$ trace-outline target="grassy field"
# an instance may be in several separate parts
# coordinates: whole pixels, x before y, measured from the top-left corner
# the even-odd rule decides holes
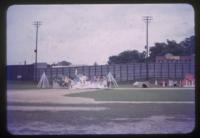
[[[107,89],[89,92],[80,93],[68,94],[67,95],[67,96],[76,97],[81,97],[92,98],[96,100],[97,101],[194,101],[195,98],[194,93],[194,89],[180,89],[176,88],[172,89],[148,89],[142,88],[144,89]]]
[[[8,99],[7,122],[8,130],[11,134],[24,135],[28,134],[29,135],[53,135],[84,134],[167,134],[188,133],[192,131],[195,125],[195,110],[194,97],[195,93],[193,89],[172,88],[168,89],[152,88],[120,88],[116,89],[106,89],[90,91],[80,91],[76,94],[74,89],[70,94],[70,90],[64,89],[46,89],[42,90],[38,89],[26,89],[8,90]],[[67,101],[67,97],[69,101],[79,97],[91,98],[99,102],[104,102],[100,104],[98,103],[92,102],[88,104],[81,103],[75,104]],[[172,102],[167,103],[161,103],[165,101],[180,101],[181,103],[177,104]],[[131,101],[142,101],[139,104],[131,103]],[[127,101],[127,103],[120,103],[120,101]],[[150,101],[150,103],[142,103],[145,101]],[[159,103],[153,102],[155,101],[162,101]],[[81,110],[87,108],[90,110]],[[17,99],[20,101],[13,101]],[[103,110],[96,110],[100,108]],[[73,109],[79,109],[77,110],[71,110]],[[113,101],[110,103],[106,102]],[[64,102],[59,102],[63,100]]]
[[[38,88],[37,87],[37,83],[35,83],[31,81],[7,81],[7,88],[10,89],[40,89]],[[125,83],[120,83],[118,84],[120,88],[132,88],[133,86],[131,82],[125,82],[127,83],[123,82]]]
[[[35,82],[23,81],[7,81],[7,89],[37,89],[37,84],[33,83]]]

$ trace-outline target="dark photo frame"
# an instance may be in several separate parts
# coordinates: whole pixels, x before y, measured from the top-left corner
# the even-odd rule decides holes
[[[195,0],[178,0],[174,1],[170,0],[151,0],[113,1],[115,0],[92,1],[88,0],[84,1],[78,0],[74,1],[54,0],[12,0],[1,2],[1,23],[0,30],[1,34],[0,43],[1,59],[0,82],[1,90],[0,98],[2,116],[0,133],[4,136],[15,137],[49,137],[54,136],[58,137],[73,136],[104,136],[163,137],[198,137],[200,132],[199,127],[199,64],[200,43],[199,32],[200,2]],[[15,7],[22,5],[25,7],[32,6],[43,6],[60,5],[60,6],[93,5],[121,5],[174,5],[190,5],[194,13],[192,18],[187,16],[187,12],[180,14],[179,19],[183,18],[190,21],[185,22],[185,25],[191,26],[193,33],[187,33],[185,30],[185,37],[174,37],[170,37],[169,32],[165,37],[161,35],[148,36],[152,30],[150,22],[156,19],[149,10],[149,15],[141,15],[141,25],[133,24],[137,27],[144,27],[142,32],[140,30],[123,37],[123,32],[128,32],[133,25],[129,24],[121,19],[125,14],[119,15],[118,19],[111,15],[113,22],[110,26],[116,30],[120,28],[120,25],[113,26],[117,21],[122,22],[122,27],[128,26],[125,31],[113,32],[103,26],[106,21],[96,20],[96,27],[102,24],[106,37],[101,36],[102,31],[99,29],[100,33],[93,33],[96,31],[88,29],[86,18],[73,20],[71,24],[71,30],[79,21],[81,25],[69,34],[63,34],[71,38],[67,39],[63,38],[53,42],[53,38],[57,35],[63,36],[59,32],[41,44],[46,45],[59,45],[54,47],[50,46],[46,53],[48,56],[43,59],[39,57],[37,46],[41,45],[40,41],[45,41],[38,38],[43,22],[38,19],[34,21],[30,21],[32,28],[31,32],[36,34],[26,34],[26,38],[32,39],[32,48],[29,52],[24,45],[27,44],[31,41],[24,41],[24,44],[18,38],[23,35],[19,32],[27,32],[22,29],[14,28],[16,11]],[[87,77],[86,82],[97,82],[102,79],[102,86],[96,84],[97,94],[93,95],[90,91],[94,92],[90,85],[88,93],[70,93],[72,98],[91,98],[101,104],[88,104],[72,102],[70,104],[62,103],[61,98],[58,103],[47,100],[43,103],[39,102],[31,102],[31,95],[23,99],[22,95],[17,95],[21,89],[24,91],[34,89],[41,90],[44,85],[39,86],[39,82],[43,83],[42,76],[48,79],[49,86],[45,88],[43,92],[53,89],[55,80],[59,87],[55,86],[55,89],[61,91],[75,87],[75,85],[66,83],[66,78],[73,81],[79,79],[83,76]],[[66,41],[75,41],[66,45],[76,54],[86,54],[83,57],[73,56],[73,52],[68,52],[69,57],[65,57],[63,50],[59,50],[63,54],[60,59],[56,59],[56,54],[50,54],[50,51],[54,51]],[[174,44],[183,48],[189,45],[193,48],[180,50],[177,53],[172,50],[165,49],[165,54],[153,51],[153,47],[171,46]],[[93,45],[83,52],[78,51],[83,47],[74,48],[76,35],[83,34],[77,38],[85,37],[80,43],[86,42],[87,45]],[[65,129],[63,132],[56,130],[67,124],[62,123],[62,117],[67,117],[67,113],[71,119],[66,120],[72,124],[71,129]],[[112,35],[119,39],[128,39],[127,45],[140,45],[140,47],[133,48],[127,47],[120,41],[106,40]],[[166,127],[159,127],[167,130],[159,132],[153,130],[154,120],[162,122]],[[163,31],[167,31],[171,23],[166,21],[162,25],[157,22],[153,28],[158,28]],[[186,96],[173,94],[173,89],[178,89],[190,85],[192,89],[187,89],[182,91]],[[111,89],[117,89],[118,85],[123,93],[127,93],[128,96],[122,96],[115,99],[118,91],[114,94]],[[171,87],[164,92],[160,90],[159,96],[152,92],[156,88]],[[20,59],[20,50],[12,45],[22,45],[21,53],[27,53],[25,57]],[[140,87],[135,89],[142,89],[143,91],[138,90],[134,95],[127,92],[133,87]],[[123,59],[123,55],[132,55],[136,51],[140,58],[132,57]],[[141,125],[140,128],[146,131],[134,131],[130,127]],[[94,55],[98,56],[98,52],[103,56],[89,60],[90,55]],[[148,102],[152,100],[156,97],[162,98],[154,103]],[[193,129],[188,124],[183,130],[184,122],[192,123]],[[48,121],[56,117],[55,124],[48,123]],[[174,32],[181,28],[179,23],[174,28]],[[103,122],[99,126],[95,124],[98,119]],[[165,106],[155,105],[155,103],[163,102]],[[139,35],[135,38],[130,39],[134,33]],[[87,42],[91,39],[87,37],[97,36],[92,38],[94,42]],[[120,47],[118,51],[114,48],[118,43]],[[146,115],[141,113],[143,108],[146,109]],[[101,45],[106,44],[98,49],[97,41]],[[147,95],[146,102],[141,95]],[[120,116],[121,111],[128,113]],[[122,6],[125,12],[129,8]],[[97,51],[96,53],[88,53],[92,50]],[[21,30],[17,33],[11,29]],[[137,43],[136,40],[141,40],[143,43]],[[41,34],[48,36],[50,32]],[[63,62],[62,57],[69,60]],[[124,100],[125,105],[118,102]],[[145,101],[145,105],[140,104],[141,101]],[[88,114],[88,110],[92,111],[92,115]],[[43,106],[52,111],[44,110]],[[79,27],[85,22],[85,27]],[[119,125],[120,122],[129,125]],[[142,116],[144,125],[139,117]],[[108,91],[114,95],[107,95]],[[133,104],[126,104],[132,100]],[[103,87],[103,78],[106,82]],[[75,113],[81,110],[80,115]],[[163,117],[165,112],[168,118]],[[79,120],[82,126],[78,127]],[[179,11],[174,8],[174,13]],[[26,18],[30,15],[23,14]],[[63,97],[68,95],[63,92]],[[73,33],[79,30],[79,34]],[[106,52],[113,48],[112,52]],[[153,57],[150,53],[156,53]],[[141,105],[140,109],[135,105]],[[126,119],[134,119],[135,116],[136,121]],[[47,119],[43,122],[39,122],[43,119]],[[52,130],[44,130],[49,127]],[[58,6],[57,11],[62,8]],[[108,10],[110,8],[106,8],[102,11]],[[26,21],[24,17],[21,22]],[[89,36],[90,32],[95,34]],[[37,16],[31,13],[30,16]],[[195,24],[188,24],[193,21]],[[90,10],[85,7],[85,11]],[[95,21],[95,11],[93,15]],[[155,38],[160,36],[160,40]],[[141,49],[141,44],[145,45]],[[33,122],[27,120],[31,118]],[[153,41],[149,42],[148,38]],[[7,17],[15,17],[10,19]],[[59,28],[61,32],[63,28]],[[88,31],[84,33],[84,29]],[[77,18],[82,17],[78,15]],[[181,56],[180,51],[183,52]],[[194,81],[189,82],[190,79]],[[24,83],[22,87],[21,82]],[[172,102],[175,104],[168,104]]]

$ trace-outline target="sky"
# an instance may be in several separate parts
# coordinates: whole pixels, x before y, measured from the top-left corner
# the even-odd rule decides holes
[[[146,25],[143,19],[144,16],[151,16],[153,20],[149,24],[149,47],[153,46],[157,42],[166,42],[167,39],[179,42],[190,36],[194,35],[194,14],[193,7],[188,4],[81,4],[69,4],[65,5],[13,5],[8,8],[7,13],[7,65],[20,64],[24,64],[25,60],[27,65],[35,62],[35,52],[34,54],[36,35],[36,27],[33,25],[34,21],[41,21],[42,25],[39,26],[38,39],[38,62],[45,62],[49,64],[56,63],[64,60],[76,65],[92,65],[96,62],[99,64],[107,64],[109,56],[116,55],[126,50],[137,50],[141,52],[143,51],[146,44]]]

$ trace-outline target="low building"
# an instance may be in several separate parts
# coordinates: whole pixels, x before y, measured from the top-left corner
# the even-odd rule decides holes
[[[194,62],[194,54],[189,56],[174,56],[173,54],[169,53],[168,53],[164,56],[157,56],[156,59],[156,63],[161,63],[170,62],[174,62],[185,63]]]
[[[48,64],[44,62],[40,62],[38,63],[37,64],[37,68],[47,68],[48,66]],[[34,63],[34,65],[35,65],[35,64]]]

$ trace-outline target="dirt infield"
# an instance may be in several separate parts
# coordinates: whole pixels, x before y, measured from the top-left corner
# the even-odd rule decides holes
[[[191,88],[150,88],[146,89],[138,88],[116,88],[114,89],[33,89],[19,90],[9,89],[7,92],[7,101],[10,102],[22,102],[29,103],[33,102],[40,103],[68,103],[68,104],[72,103],[76,104],[75,103],[79,104],[82,103],[101,103],[94,100],[93,98],[80,96],[80,97],[75,96],[77,97],[71,96],[71,95],[79,93],[90,92],[92,92],[91,93],[100,91],[105,93],[105,91],[111,91],[120,90],[124,91],[131,90],[135,91],[140,90],[156,91],[161,90],[179,91],[186,90],[195,90]],[[171,99],[167,100],[170,101],[170,100]]]
[[[78,103],[76,104],[85,103],[94,103],[95,101],[91,98],[72,97],[65,96],[63,95],[74,93],[78,93],[86,91],[94,91],[94,89],[81,90],[81,89],[74,90],[62,89],[31,89],[29,90],[8,90],[7,93],[7,101],[10,102],[15,102],[32,103],[58,103],[62,104],[64,103],[68,104],[73,103],[73,104]]]

